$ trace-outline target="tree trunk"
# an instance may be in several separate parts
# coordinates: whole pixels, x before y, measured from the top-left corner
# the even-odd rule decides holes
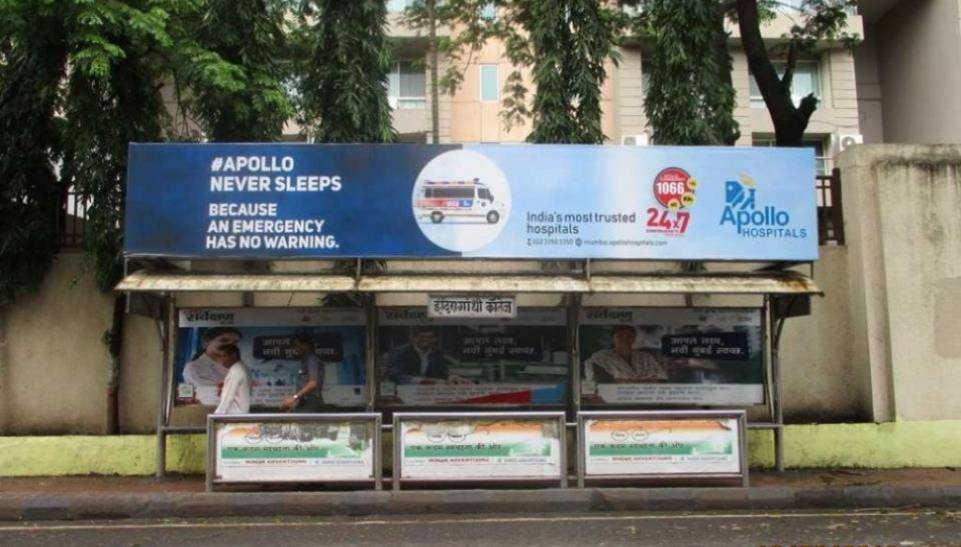
[[[428,61],[430,65],[431,121],[431,142],[435,144],[439,143],[439,102],[438,79],[438,62],[437,39],[436,30],[437,24],[436,11],[435,13],[436,0],[426,0],[426,6],[428,11],[429,25],[428,52]]]
[[[119,414],[119,390],[121,363],[121,359],[126,302],[126,295],[118,294],[114,298],[111,329],[106,334],[106,341],[110,358],[107,386],[107,434],[116,434],[120,433]]]
[[[718,3],[713,30],[713,51],[720,81],[730,89],[733,89],[732,73],[733,69],[733,61],[728,46],[729,34],[725,28],[725,24],[727,16],[727,7],[722,3]],[[741,135],[739,130],[733,130],[722,135],[722,143],[728,146],[734,146]]]
[[[817,99],[812,96],[805,97],[799,107],[795,107],[792,99],[790,85],[785,85],[771,61],[770,56],[761,34],[757,0],[737,0],[736,7],[742,43],[746,54],[751,72],[757,83],[773,122],[777,146],[794,147],[802,146],[803,136],[811,116],[817,107]]]

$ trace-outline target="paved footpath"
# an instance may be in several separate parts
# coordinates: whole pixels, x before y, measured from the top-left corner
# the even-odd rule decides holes
[[[603,546],[636,545],[677,546],[752,545],[756,546],[791,545],[864,545],[895,546],[920,545],[961,545],[961,512],[917,510],[801,511],[797,512],[722,512],[635,514],[612,513],[576,513],[561,515],[521,514],[445,517],[425,515],[397,517],[255,518],[227,518],[203,520],[155,520],[0,524],[0,544],[21,546],[60,545],[201,545],[205,547],[247,545],[427,545],[551,547],[561,545],[596,545]]]
[[[752,474],[750,488],[609,488],[445,490],[377,491],[336,491],[313,489],[302,491],[281,491],[276,488],[206,493],[202,477],[147,478],[103,477],[32,478],[0,479],[0,522],[177,518],[369,516],[526,514],[532,512],[554,514],[672,511],[776,511],[893,508],[961,508],[961,472],[954,469],[915,469],[911,470],[819,470]]]

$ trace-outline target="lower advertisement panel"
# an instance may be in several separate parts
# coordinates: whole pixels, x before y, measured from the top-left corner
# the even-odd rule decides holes
[[[566,482],[566,445],[564,431],[564,414],[560,412],[490,413],[450,413],[438,414],[398,413],[394,415],[395,447],[395,487],[400,482],[447,481],[451,482],[548,481]]]
[[[586,480],[607,478],[630,479],[659,479],[734,478],[746,481],[747,475],[745,444],[746,419],[744,411],[679,411],[675,412],[601,412],[581,413],[578,418],[579,440],[579,477]]]
[[[279,415],[211,415],[208,419],[208,484],[291,482],[379,482],[380,414],[331,414],[327,415],[283,414]]]

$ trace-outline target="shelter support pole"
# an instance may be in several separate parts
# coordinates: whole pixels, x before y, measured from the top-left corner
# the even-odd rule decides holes
[[[785,468],[784,459],[784,435],[783,398],[779,352],[779,348],[784,325],[790,310],[797,298],[796,296],[792,296],[787,308],[788,312],[781,314],[775,313],[775,306],[772,305],[769,297],[765,299],[767,306],[768,315],[773,334],[771,345],[771,355],[772,399],[772,406],[774,429],[775,455],[775,467],[778,472],[783,472]]]
[[[580,375],[580,363],[578,337],[580,310],[582,302],[581,293],[571,293],[567,295],[567,313],[569,360],[569,391],[570,403],[568,408],[572,410],[572,414],[566,417],[568,422],[578,421],[578,415],[580,411],[581,394]],[[579,466],[582,458],[578,457],[575,463],[577,466],[576,471],[578,488],[583,488],[584,484],[583,475]],[[563,471],[565,479],[563,483],[566,487],[567,470],[565,465]],[[567,430],[563,427],[560,433],[566,439]],[[575,436],[575,443],[578,447],[580,444]],[[589,271],[589,266],[585,263],[585,270]]]
[[[377,319],[376,295],[369,293],[365,295],[364,301],[366,318],[366,355],[365,362],[366,406],[367,412],[373,412],[376,400],[377,387],[376,368],[375,358],[377,345],[376,337],[377,333],[376,323]]]
[[[166,429],[168,422],[167,402],[168,396],[168,371],[170,352],[170,341],[173,330],[171,325],[175,322],[173,300],[168,294],[162,294],[162,304],[164,312],[158,320],[158,328],[161,346],[161,363],[159,379],[156,434],[157,439],[155,474],[157,478],[164,478],[166,470]]]

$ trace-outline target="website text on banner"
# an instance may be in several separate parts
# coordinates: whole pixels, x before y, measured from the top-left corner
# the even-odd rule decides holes
[[[593,146],[587,145],[402,145],[206,144],[134,144],[130,145],[125,244],[126,255],[198,258],[361,257],[611,258],[683,260],[815,260],[818,253],[813,152],[806,149]]]

